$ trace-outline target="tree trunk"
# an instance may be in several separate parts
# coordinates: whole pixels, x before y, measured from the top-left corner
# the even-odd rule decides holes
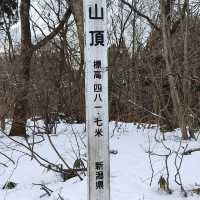
[[[21,0],[20,7],[21,30],[21,67],[19,75],[19,80],[17,86],[17,93],[15,101],[15,105],[14,110],[12,128],[11,126],[10,136],[19,136],[26,137],[26,123],[28,107],[28,93],[29,89],[30,71],[31,60],[33,51],[32,49],[31,36],[29,17],[30,4],[30,0]]]
[[[174,66],[172,52],[171,40],[170,25],[171,20],[170,17],[170,12],[171,14],[170,7],[171,9],[170,1],[161,0],[161,7],[162,25],[163,41],[164,53],[164,57],[166,65],[166,69],[168,77],[168,80],[170,88],[171,97],[173,105],[174,112],[177,123],[181,130],[183,139],[188,139],[187,131],[186,127],[185,114],[182,103],[181,104],[179,92],[176,86],[176,82],[172,70]]]
[[[77,28],[79,42],[80,52],[81,60],[80,67],[80,71],[84,70],[83,69],[84,61],[84,32],[83,15],[83,0],[73,0],[72,3],[72,8],[73,8],[72,10],[75,20]]]
[[[73,13],[77,28],[78,37],[80,50],[80,66],[79,71],[77,74],[76,80],[77,88],[79,88],[79,100],[80,98],[79,110],[76,112],[83,113],[83,108],[85,104],[84,100],[85,100],[84,96],[82,95],[84,90],[84,23],[83,18],[84,20],[83,11],[83,0],[73,0],[72,3],[72,13]],[[83,117],[83,116],[78,115],[77,117],[79,121],[82,121]]]
[[[188,47],[189,45],[188,41],[189,37],[188,33],[189,25],[189,0],[186,0],[186,7],[185,11],[187,14],[185,20],[183,20],[183,26],[184,50],[184,66],[183,83],[182,81],[183,87],[183,102],[185,113],[185,120],[187,123],[188,129],[187,131],[190,137],[194,137],[191,130],[192,128],[192,124],[190,115],[191,111],[190,112],[191,98],[191,94],[190,96],[191,88],[191,81],[188,77],[192,76],[191,75],[191,72],[189,68],[188,52],[189,48]]]
[[[30,0],[21,0],[20,7],[21,32],[21,69],[19,75],[19,80],[17,86],[17,95],[16,95],[14,111],[12,127],[11,126],[10,136],[19,136],[26,137],[26,122],[28,110],[28,96],[30,80],[30,73],[31,59],[34,51],[44,46],[52,39],[57,35],[64,26],[70,17],[72,12],[71,5],[69,3],[68,8],[59,23],[57,27],[45,37],[36,44],[34,46],[31,41],[30,18],[29,12],[30,10]]]

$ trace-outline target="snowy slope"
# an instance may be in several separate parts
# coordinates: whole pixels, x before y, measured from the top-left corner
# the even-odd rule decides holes
[[[156,153],[164,154],[166,153],[161,144],[156,144],[153,140],[157,128],[139,128],[133,124],[118,123],[118,127],[115,127],[115,122],[110,122],[110,135],[112,136],[110,141],[111,149],[117,150],[118,154],[111,154],[111,200],[161,200],[179,200],[183,198],[178,185],[174,183],[174,177],[175,169],[173,159],[169,160],[169,168],[171,176],[170,182],[170,186],[174,193],[170,195],[158,190],[158,180],[161,175],[166,175],[166,171],[162,171],[164,165],[164,161],[162,157],[152,157],[153,164],[155,171],[155,175],[151,187],[149,186],[151,175],[151,169],[149,163],[148,154],[144,152],[149,149],[149,145]],[[0,152],[9,156],[14,160],[15,164],[7,160],[4,156],[0,155],[0,163],[6,163],[7,167],[0,164],[0,187],[2,188],[6,181],[13,181],[17,183],[16,189],[6,190],[0,189],[0,200],[33,200],[43,199],[54,200],[60,199],[71,200],[87,200],[87,185],[86,176],[82,182],[78,178],[74,178],[64,183],[59,174],[43,168],[33,159],[26,155],[27,150],[11,141],[0,133]],[[86,141],[84,126],[80,124],[68,125],[62,123],[58,125],[57,134],[50,136],[53,142],[66,161],[71,165],[76,158],[79,151],[83,158],[86,152],[83,141]],[[199,154],[198,152],[186,157],[183,162],[183,170],[181,170],[182,180],[187,191],[189,200],[193,200],[200,199],[198,195],[193,194],[189,191],[194,187],[195,183],[200,184],[200,172],[199,168],[200,164]],[[34,150],[44,157],[56,163],[62,163],[50,145],[46,137],[44,142],[34,145]],[[179,145],[179,135],[178,131],[174,133],[169,133],[165,144],[173,149],[177,149]],[[45,193],[39,186],[34,184],[44,184],[53,191],[50,196],[44,195]],[[198,146],[200,141],[190,141],[189,146]],[[19,138],[16,140],[26,144],[26,142]],[[35,141],[41,140],[41,137],[36,137]],[[75,138],[75,134],[78,139],[78,147]],[[30,137],[29,142],[34,138]],[[151,145],[148,144],[151,140]],[[39,123],[41,127],[43,124]]]

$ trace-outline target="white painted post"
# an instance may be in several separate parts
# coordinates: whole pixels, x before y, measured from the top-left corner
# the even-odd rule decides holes
[[[85,37],[85,85],[86,107],[86,120],[88,139],[88,200],[110,200],[110,169],[109,146],[109,134],[108,111],[108,74],[107,51],[107,17],[106,0],[83,0],[84,4],[84,15]]]

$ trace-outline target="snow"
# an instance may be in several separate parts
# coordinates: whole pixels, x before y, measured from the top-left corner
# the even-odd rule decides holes
[[[145,126],[138,128],[138,124],[128,123],[117,123],[117,128],[115,122],[110,122],[110,149],[117,150],[117,154],[111,154],[111,200],[161,200],[180,200],[184,198],[179,186],[174,181],[174,176],[176,172],[174,162],[174,154],[169,159],[170,183],[170,188],[174,191],[171,195],[159,190],[158,180],[161,175],[165,176],[167,172],[162,170],[165,164],[164,157],[152,156],[155,173],[151,187],[150,188],[151,172],[148,155],[146,151],[150,150],[159,154],[167,154],[168,150],[164,149],[162,143],[157,143],[154,139],[156,133],[158,140],[162,136],[157,129],[156,124],[149,128]],[[64,182],[59,174],[55,172],[49,171],[41,166],[27,154],[32,155],[27,149],[9,139],[4,135],[0,133],[0,152],[5,154],[14,160],[15,165],[4,156],[0,154],[0,163],[4,163],[9,167],[6,167],[0,164],[0,200],[16,200],[16,196],[18,200],[39,200],[37,199],[52,200],[62,199],[69,200],[87,200],[87,177],[82,175],[83,181],[78,178],[74,178]],[[53,143],[68,164],[72,166],[74,161],[80,154],[82,158],[86,158],[86,149],[85,144],[87,139],[86,137],[84,124],[66,124],[62,122],[58,124],[56,135],[52,133],[51,138]],[[185,189],[188,193],[188,200],[193,200],[200,199],[198,195],[191,192],[195,185],[200,183],[200,169],[199,171],[200,161],[199,156],[200,152],[197,152],[184,157],[183,164],[181,171],[182,180]],[[34,150],[43,157],[54,163],[58,164],[62,162],[51,146],[46,135],[43,142],[34,145]],[[180,140],[180,132],[177,130],[172,133],[167,133],[166,138],[165,145],[175,151],[179,148]],[[190,141],[181,143],[182,147],[188,145],[188,148],[199,146],[200,140],[192,140]],[[12,181],[17,183],[16,189],[1,189],[7,181]],[[52,190],[51,195],[47,196],[38,184],[43,184]],[[13,138],[17,141],[27,145],[26,140],[19,138]],[[42,131],[43,122],[38,122],[38,130]],[[34,138],[35,141],[41,141],[42,134]],[[29,136],[29,142],[33,141],[33,136]],[[34,125],[30,121],[28,125]],[[8,125],[7,131],[10,129]]]

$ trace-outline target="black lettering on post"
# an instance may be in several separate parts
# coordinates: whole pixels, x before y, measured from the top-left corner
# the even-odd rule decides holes
[[[91,41],[90,46],[98,46],[99,45],[104,46],[104,31],[89,31],[89,32],[91,35]]]
[[[97,101],[97,98],[101,103],[102,101],[101,94],[99,93],[95,95],[94,103],[95,102]]]
[[[104,11],[102,7],[101,9],[101,14],[102,15],[98,16],[98,6],[99,5],[95,4],[95,12],[93,17],[92,14],[92,7],[89,7],[89,19],[104,19]]]
[[[101,60],[95,60],[94,63],[94,69],[100,69],[101,67]]]
[[[97,128],[95,131],[95,136],[99,137],[103,136],[103,132],[102,128]]]
[[[96,118],[95,118],[94,122],[97,124],[95,125],[99,127],[103,126],[103,120],[98,117]]]

